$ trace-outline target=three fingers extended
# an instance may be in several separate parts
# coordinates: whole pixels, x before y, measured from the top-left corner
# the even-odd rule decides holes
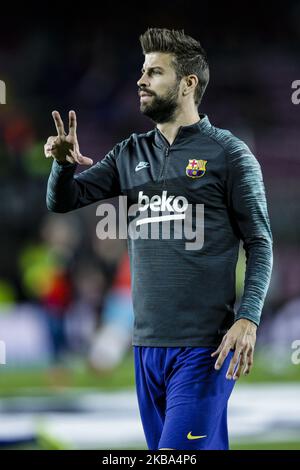
[[[67,162],[75,164],[88,165],[93,165],[93,160],[85,156],[81,155],[77,138],[77,119],[75,111],[71,110],[69,113],[69,130],[68,135],[65,131],[64,124],[59,112],[54,110],[52,114],[57,132],[57,136],[52,136],[48,138],[46,143],[44,146],[44,151],[46,158],[52,157],[61,162]]]

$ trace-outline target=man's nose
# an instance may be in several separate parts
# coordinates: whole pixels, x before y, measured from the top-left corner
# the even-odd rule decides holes
[[[146,74],[143,74],[137,82],[138,87],[145,86],[145,87],[149,86],[149,80],[147,80],[147,78]]]

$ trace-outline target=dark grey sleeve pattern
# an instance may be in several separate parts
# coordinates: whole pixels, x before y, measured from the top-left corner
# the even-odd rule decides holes
[[[273,241],[269,218],[261,168],[259,163],[245,143],[237,139],[232,141],[227,149],[228,187],[228,201],[230,213],[238,234],[243,243],[246,255],[246,267],[244,291],[240,306],[236,314],[235,320],[245,317],[259,326],[262,309],[270,281],[273,263],[273,252],[272,247]]]
[[[67,163],[65,164],[60,164],[54,159],[48,181],[46,200],[48,209],[54,212],[67,212],[90,204],[94,202],[116,196],[120,194],[119,174],[116,165],[116,157],[119,146],[118,145],[106,155],[104,159],[94,165],[90,168],[74,176],[76,165]]]

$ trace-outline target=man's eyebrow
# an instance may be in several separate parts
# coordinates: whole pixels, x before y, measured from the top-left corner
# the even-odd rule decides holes
[[[148,70],[150,70],[150,71],[154,69],[157,69],[164,70],[163,67],[159,66],[151,66],[153,67],[149,67]],[[144,66],[141,70],[142,73],[145,71]]]

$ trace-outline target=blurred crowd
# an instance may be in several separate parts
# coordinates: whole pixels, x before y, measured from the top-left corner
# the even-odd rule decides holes
[[[137,37],[149,26],[162,26],[180,28],[200,39],[208,54],[211,71],[211,80],[200,108],[215,126],[227,128],[246,141],[260,162],[264,177],[274,238],[274,267],[271,285],[264,310],[260,338],[262,344],[288,343],[300,337],[300,321],[298,317],[300,298],[300,193],[299,134],[300,106],[293,105],[291,98],[293,81],[300,78],[299,58],[300,40],[300,9],[297,2],[291,2],[281,17],[282,34],[278,33],[278,21],[266,23],[260,17],[254,27],[246,18],[242,28],[224,28],[220,19],[200,26],[200,20],[179,11],[180,1],[174,1],[171,25],[166,13],[156,17],[152,11],[151,23],[132,24],[130,30],[118,19],[108,25],[96,17],[70,24],[66,35],[64,23],[59,21],[54,29],[47,25],[17,28],[13,33],[4,25],[0,33],[0,79],[5,80],[7,89],[7,105],[0,105],[0,336],[10,345],[12,363],[21,365],[25,362],[58,363],[73,355],[87,357],[91,367],[105,369],[116,366],[130,347],[133,316],[130,292],[130,274],[125,240],[99,240],[96,236],[96,206],[61,215],[48,213],[45,204],[46,184],[52,163],[43,156],[43,146],[48,136],[56,134],[50,111],[58,109],[66,121],[68,109],[75,109],[78,117],[78,136],[82,152],[96,161],[102,159],[113,146],[134,132],[144,132],[154,125],[140,114],[136,83],[143,60]],[[244,261],[241,253],[237,274],[238,299],[242,294]]]

